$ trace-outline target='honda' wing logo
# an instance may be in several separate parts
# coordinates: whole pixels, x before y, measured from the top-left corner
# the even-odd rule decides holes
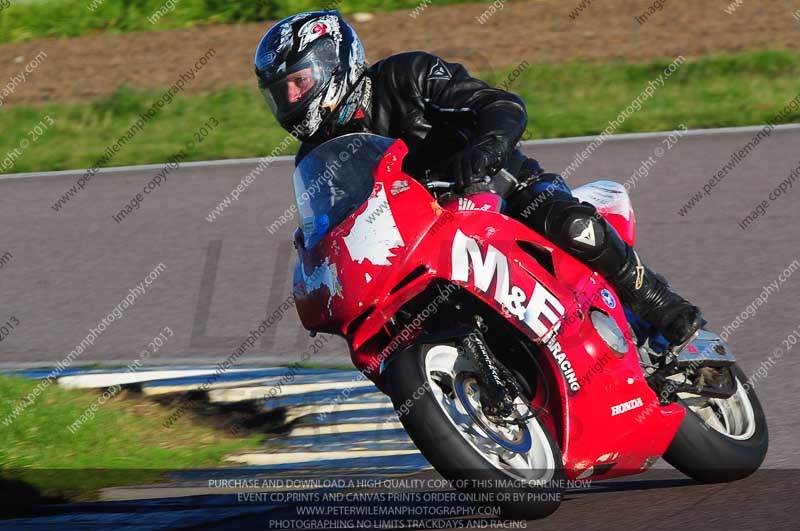
[[[616,416],[638,408],[643,406],[643,402],[642,398],[638,397],[628,401],[611,407],[611,416]]]

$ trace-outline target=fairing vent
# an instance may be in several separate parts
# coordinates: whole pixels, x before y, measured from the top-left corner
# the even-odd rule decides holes
[[[547,250],[531,242],[521,240],[517,240],[517,243],[520,248],[535,260],[554,277],[556,276],[551,253]]]
[[[408,275],[399,282],[391,289],[390,294],[394,294],[417,278],[423,275],[427,272],[427,268],[421,265],[416,268]]]
[[[352,336],[355,332],[368,317],[372,314],[375,309],[375,306],[372,306],[369,308],[348,324],[346,331],[346,335]]]

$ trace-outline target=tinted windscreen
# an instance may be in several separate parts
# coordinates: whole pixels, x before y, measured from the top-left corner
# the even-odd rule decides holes
[[[396,140],[376,135],[358,133],[346,135],[325,142],[306,155],[296,169],[293,178],[297,205],[306,248],[316,245],[322,237],[344,220],[368,199],[374,186],[373,171],[383,155]]]

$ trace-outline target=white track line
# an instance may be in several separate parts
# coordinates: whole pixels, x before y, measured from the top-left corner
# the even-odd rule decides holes
[[[402,424],[398,421],[385,421],[387,422],[365,423],[349,423],[330,425],[316,425],[302,426],[292,429],[288,436],[291,437],[300,437],[326,435],[349,433],[363,432],[366,438],[371,433],[379,431],[394,430],[403,428]]]
[[[285,421],[288,423],[296,419],[307,415],[322,414],[330,414],[348,411],[357,411],[373,409],[381,410],[387,415],[394,413],[391,402],[387,396],[386,400],[378,402],[354,403],[349,403],[343,402],[336,404],[328,404],[320,406],[313,405],[292,407],[288,408]]]
[[[682,133],[682,135],[697,136],[707,136],[756,132],[760,131],[765,125],[708,129],[691,129]],[[233,165],[248,165],[255,164],[268,157],[252,158],[186,162],[179,165],[183,168],[206,167]],[[42,177],[77,176],[85,172],[85,169],[59,171],[19,173],[0,175],[0,180],[22,179]],[[598,135],[588,136],[523,141],[522,146],[530,146],[589,142],[596,139]],[[631,133],[612,135],[605,140],[606,142],[632,140],[663,137],[675,131],[660,131],[662,132]],[[98,174],[155,170],[163,168],[164,163],[133,166],[124,166],[104,168],[99,169]],[[800,130],[800,124],[785,124],[774,127],[778,131],[789,131]],[[294,160],[294,155],[274,157],[273,162],[286,162]]]
[[[162,370],[135,372],[86,374],[71,375],[58,378],[58,383],[62,388],[71,389],[101,388],[136,383],[144,383],[152,381],[203,376],[215,374],[215,369],[197,370]],[[230,369],[229,373],[252,372],[255,369]],[[199,382],[195,387],[200,386]]]
[[[367,457],[389,457],[403,455],[419,454],[419,450],[371,450],[324,452],[298,452],[276,453],[256,453],[232,455],[225,458],[226,461],[235,462],[253,466],[279,465],[312,462],[317,462],[321,460],[350,460]]]
[[[305,384],[288,384],[282,387],[279,387],[277,393],[270,394],[270,390],[275,387],[263,386],[212,390],[208,394],[210,402],[237,402],[249,400],[263,399],[268,397],[273,397],[303,394],[315,391],[321,391],[362,387],[372,387],[375,385],[370,381],[346,381],[342,382],[336,382]],[[152,388],[144,388],[144,394],[155,394],[150,392]]]
[[[193,161],[180,163],[180,168],[207,167],[242,164],[256,164],[262,160],[262,158],[245,158],[243,159],[226,159],[206,161]],[[73,170],[68,170],[22,173],[17,173],[4,175],[0,175],[0,180],[11,179],[19,179],[41,177],[74,176],[78,176],[84,173],[87,169],[77,169]],[[164,163],[152,164],[100,168],[96,174],[117,173],[132,172],[150,170],[159,170],[164,167]],[[294,161],[294,155],[289,156],[284,156],[274,157],[273,162],[285,162]]]
[[[247,379],[243,378],[239,380],[226,380],[213,383],[209,383],[208,381],[191,383],[179,384],[168,386],[161,385],[153,386],[145,386],[142,392],[146,395],[159,395],[180,392],[186,392],[196,390],[212,391],[216,390],[231,389],[257,388],[263,390],[264,394],[272,387],[276,387],[280,390],[300,385],[316,385],[318,381],[320,385],[329,383],[331,385],[342,383],[342,380],[330,380],[323,375],[319,375],[314,384],[282,383],[283,376],[277,375],[273,376]],[[344,380],[345,384],[356,380]]]

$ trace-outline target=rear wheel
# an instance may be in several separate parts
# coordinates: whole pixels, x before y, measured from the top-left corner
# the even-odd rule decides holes
[[[731,367],[737,384],[737,391],[732,397],[725,399],[699,397],[695,395],[683,395],[678,402],[688,410],[679,430],[664,456],[665,460],[677,469],[696,480],[706,483],[734,481],[748,476],[757,470],[765,458],[768,447],[768,433],[765,415],[753,388],[737,364]]]
[[[416,345],[400,353],[388,366],[386,376],[388,390],[396,410],[401,413],[400,419],[413,441],[436,470],[463,492],[470,494],[481,493],[481,498],[472,497],[483,506],[499,507],[505,517],[532,519],[546,517],[560,506],[564,483],[563,467],[560,450],[548,431],[536,418],[529,418],[523,425],[495,423],[483,414],[480,404],[481,387],[475,375],[477,371],[471,361],[452,344]],[[513,405],[521,415],[529,411],[521,397]]]

